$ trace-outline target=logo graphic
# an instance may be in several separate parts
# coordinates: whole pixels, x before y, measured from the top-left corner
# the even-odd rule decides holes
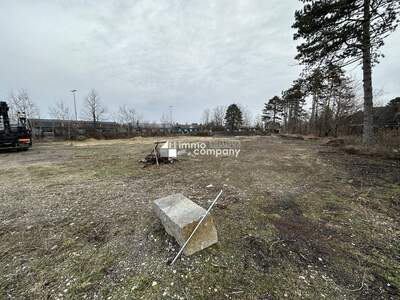
[[[189,155],[200,156],[229,157],[237,158],[240,152],[240,141],[225,140],[219,140],[217,141],[188,142],[180,141],[168,141],[160,148],[160,152],[169,157],[175,158],[179,155],[185,154]]]

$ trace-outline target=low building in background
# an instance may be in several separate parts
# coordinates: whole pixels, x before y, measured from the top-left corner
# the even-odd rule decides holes
[[[198,133],[203,131],[203,128],[197,124],[186,125],[176,124],[161,124],[146,122],[141,123],[137,122],[135,125],[129,124],[122,124],[115,122],[105,122],[101,121],[94,123],[90,121],[60,120],[56,119],[30,119],[29,121],[32,129],[32,134],[35,139],[44,139],[48,140],[55,139],[69,139],[78,140],[91,137],[94,138],[123,138],[137,136],[149,136],[164,135],[185,134],[189,135]]]
[[[201,126],[196,123],[191,123],[193,124],[183,124],[185,125],[176,124],[174,127],[174,132],[178,134],[189,134],[198,133],[202,131],[202,130]]]
[[[373,107],[374,119],[373,124],[375,129],[400,129],[400,105],[389,105],[381,107]],[[358,111],[358,112],[348,117],[344,122],[343,130],[342,134],[352,135],[353,134],[361,134],[363,127],[363,111]]]
[[[53,119],[29,119],[32,129],[32,133],[35,139],[51,139],[55,138],[74,139],[82,139],[88,137],[100,137],[109,138],[127,133],[128,129],[127,126],[122,126],[115,122],[96,122],[96,124],[90,121],[61,120]]]

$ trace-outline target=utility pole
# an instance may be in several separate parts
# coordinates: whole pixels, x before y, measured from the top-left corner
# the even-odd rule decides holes
[[[171,104],[169,107],[170,118],[170,122],[171,126],[173,126],[173,122],[172,113],[173,106]]]
[[[76,122],[78,120],[77,115],[76,99],[76,95],[74,94],[78,91],[75,89],[71,90],[72,94],[73,92],[74,106],[75,118]]]

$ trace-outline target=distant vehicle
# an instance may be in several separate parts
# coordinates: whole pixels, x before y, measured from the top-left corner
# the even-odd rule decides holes
[[[15,149],[28,150],[32,145],[32,132],[27,119],[25,113],[17,113],[17,124],[11,124],[8,113],[9,108],[6,102],[0,102],[0,149]]]

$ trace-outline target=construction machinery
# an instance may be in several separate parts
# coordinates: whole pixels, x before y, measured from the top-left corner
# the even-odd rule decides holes
[[[27,119],[25,113],[19,111],[16,115],[16,124],[10,122],[9,113],[9,108],[6,102],[0,102],[0,149],[10,149],[25,150],[29,149],[32,145],[32,131],[30,127]]]

